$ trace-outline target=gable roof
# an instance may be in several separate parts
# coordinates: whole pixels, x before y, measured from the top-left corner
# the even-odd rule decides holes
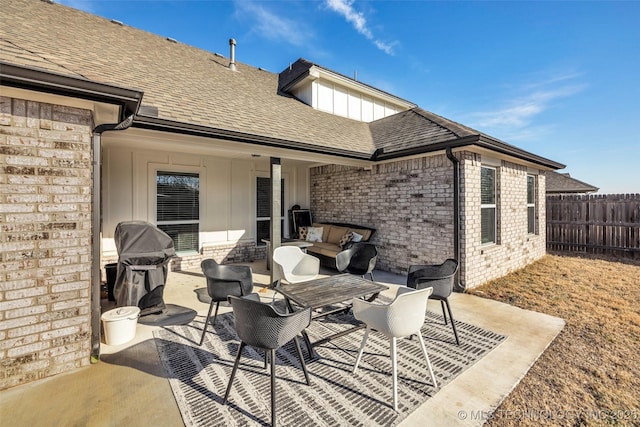
[[[328,69],[303,58],[300,58],[279,74],[279,90],[284,93],[291,92],[293,88],[307,79],[314,80],[321,76],[340,83],[361,93],[363,92],[371,94],[378,99],[383,99],[393,104],[402,109],[412,108],[417,106],[415,104],[390,93],[384,91],[362,82],[353,79],[344,75]]]
[[[558,173],[554,171],[548,171],[546,174],[546,193],[556,194],[567,193],[584,193],[597,192],[599,188],[571,177],[569,173]]]
[[[417,108],[369,124],[315,110],[294,97],[279,90],[283,82],[296,77],[273,73],[236,61],[237,71],[230,71],[228,58],[113,21],[54,3],[34,0],[4,0],[3,5],[3,18],[0,22],[0,61],[19,67],[24,73],[43,72],[57,78],[72,78],[79,83],[90,82],[116,88],[135,88],[144,93],[142,107],[136,114],[133,126],[138,127],[221,138],[229,140],[338,155],[351,158],[368,159],[383,152],[399,155],[417,150],[423,152],[442,148],[448,144],[470,145],[481,140],[498,141],[471,129]],[[561,168],[565,166],[500,142],[499,147],[509,154],[551,168]],[[2,65],[0,72],[4,84],[13,84],[21,70]],[[301,72],[312,63],[298,60]]]

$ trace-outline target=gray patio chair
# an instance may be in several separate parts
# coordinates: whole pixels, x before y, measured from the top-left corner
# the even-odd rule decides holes
[[[445,310],[445,304],[449,317],[457,345],[459,345],[459,340],[454,320],[448,299],[453,290],[454,282],[458,267],[458,262],[454,259],[447,259],[442,264],[434,265],[413,265],[409,267],[407,282],[407,286],[416,289],[420,289],[428,287],[433,287],[433,292],[430,298],[440,301],[442,309],[445,324],[447,324],[447,316]]]
[[[336,267],[338,271],[362,276],[364,278],[365,275],[369,274],[373,282],[374,280],[373,273],[372,273],[375,267],[378,253],[375,245],[368,243],[355,243],[350,247],[340,252],[336,256]]]
[[[307,385],[311,385],[305,363],[296,335],[309,326],[311,319],[311,308],[307,308],[291,313],[280,313],[270,304],[260,302],[258,295],[254,293],[242,298],[234,296],[228,297],[233,309],[236,332],[241,341],[223,401],[226,404],[244,347],[248,345],[265,351],[265,358],[270,359],[271,395],[271,425],[275,427],[276,421],[275,350],[281,347],[289,341],[293,340],[303,370]]]
[[[215,325],[220,302],[227,301],[228,297],[232,295],[237,296],[249,295],[253,291],[252,271],[250,267],[237,265],[221,265],[212,259],[206,259],[201,262],[201,267],[207,281],[207,291],[211,299],[210,305],[203,329],[202,336],[199,345],[203,343],[214,302],[216,306],[214,317],[212,324]]]
[[[429,359],[421,332],[421,328],[425,321],[425,312],[428,298],[432,292],[431,288],[416,290],[404,287],[399,287],[397,297],[390,304],[378,304],[358,299],[353,299],[353,313],[355,318],[365,323],[366,328],[354,366],[353,370],[355,374],[363,353],[369,333],[373,330],[383,334],[390,338],[390,354],[392,365],[393,409],[397,412],[397,364],[396,339],[416,334],[419,339],[421,346],[434,387],[438,387],[435,376]]]

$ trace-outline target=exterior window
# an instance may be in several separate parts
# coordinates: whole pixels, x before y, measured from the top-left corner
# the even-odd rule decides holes
[[[199,250],[199,173],[182,173],[158,171],[156,176],[157,226],[172,238],[176,252],[195,251]]]
[[[481,170],[481,243],[483,244],[496,243],[496,168],[482,167]]]
[[[266,244],[261,239],[270,239],[270,208],[271,186],[271,178],[257,177],[256,186],[256,244],[259,246]],[[285,204],[284,197],[284,178],[281,183],[281,229],[284,237],[284,208]]]
[[[535,195],[536,191],[535,184],[535,176],[531,175],[527,175],[527,206],[528,228],[528,234],[536,234],[536,222],[535,218],[536,206],[536,199]]]

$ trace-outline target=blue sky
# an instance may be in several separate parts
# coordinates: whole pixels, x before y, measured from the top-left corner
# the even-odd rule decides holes
[[[277,73],[300,57],[347,75],[411,101],[425,109],[472,127],[524,149],[567,165],[563,172],[600,188],[600,193],[640,193],[640,139],[637,129],[640,118],[640,2],[599,2],[388,1],[334,0],[312,1],[99,1],[65,0],[65,4],[210,51],[228,55],[228,38],[237,39],[236,60]]]

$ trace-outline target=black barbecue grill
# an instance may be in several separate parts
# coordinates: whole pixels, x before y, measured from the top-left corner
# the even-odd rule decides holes
[[[167,278],[169,260],[176,256],[173,241],[170,236],[153,225],[143,221],[129,221],[119,223],[116,228],[114,238],[118,254],[117,273],[114,289],[114,294],[117,306],[138,306],[141,311],[140,316],[161,313],[166,308],[163,299],[163,293]]]

